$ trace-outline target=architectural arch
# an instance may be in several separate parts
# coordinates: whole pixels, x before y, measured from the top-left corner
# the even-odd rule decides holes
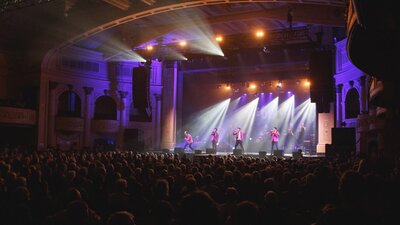
[[[346,119],[357,118],[357,117],[360,113],[360,96],[358,91],[356,88],[353,88],[349,89],[346,95],[345,102],[345,115]]]
[[[65,91],[59,95],[58,100],[58,106],[57,115],[63,117],[81,117],[81,99],[78,94],[74,92],[69,90],[70,91]]]
[[[94,118],[92,119],[99,120],[117,120],[117,105],[113,98],[112,97],[103,95],[96,99],[95,104]]]

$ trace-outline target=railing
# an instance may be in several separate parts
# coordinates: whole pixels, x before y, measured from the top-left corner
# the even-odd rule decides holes
[[[12,124],[29,125],[35,125],[36,123],[36,112],[35,110],[19,108],[11,107],[0,106],[0,123]]]
[[[55,124],[56,130],[66,131],[83,132],[84,130],[84,122],[83,118],[75,117],[56,117],[56,122]]]
[[[119,121],[117,120],[92,120],[92,122],[91,127],[92,131],[99,133],[117,133],[119,129]]]

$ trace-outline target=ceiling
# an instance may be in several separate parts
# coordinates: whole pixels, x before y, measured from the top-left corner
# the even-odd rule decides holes
[[[165,45],[185,40],[197,40],[205,37],[197,34],[200,32],[209,38],[217,34],[236,36],[251,34],[257,29],[264,29],[266,33],[289,28],[306,27],[312,31],[317,31],[325,27],[344,27],[345,9],[345,2],[341,0],[302,0],[276,1],[206,0],[202,1],[136,0],[36,0],[37,5],[8,8],[0,4],[0,24],[2,28],[0,32],[0,48],[6,52],[28,52],[41,58],[49,49],[56,49],[60,50],[73,46],[96,51],[103,53],[104,58],[110,58],[124,51],[143,48],[148,45]]]

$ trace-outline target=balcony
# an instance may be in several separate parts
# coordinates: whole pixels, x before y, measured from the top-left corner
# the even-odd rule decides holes
[[[0,106],[0,124],[2,123],[6,124],[25,125],[36,125],[36,112],[35,110],[20,108],[10,107],[4,106]]]
[[[119,130],[119,121],[117,120],[92,120],[91,128],[93,132],[100,133],[116,134]]]
[[[83,118],[75,117],[59,117],[61,116],[57,117],[56,118],[55,126],[56,130],[63,131],[82,132],[84,131],[84,122]]]

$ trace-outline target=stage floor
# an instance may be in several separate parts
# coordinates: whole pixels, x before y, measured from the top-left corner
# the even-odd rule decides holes
[[[210,156],[208,155],[221,156],[234,155],[234,153],[232,152],[226,152],[224,151],[218,152],[215,154],[208,154],[204,151],[203,151],[199,154],[195,154],[195,151],[192,151],[186,150],[184,153],[190,156],[194,155],[197,156]],[[325,157],[325,154],[312,154],[309,152],[302,152],[302,157]],[[256,152],[246,152],[240,155],[244,156],[259,157],[260,155],[260,153]],[[287,158],[295,157],[293,155],[293,154],[294,153],[283,153],[282,157]],[[268,157],[274,156],[269,152],[267,152],[265,156]],[[174,153],[174,150],[172,149],[171,148],[170,153]],[[157,152],[160,153],[166,153],[164,152]]]

